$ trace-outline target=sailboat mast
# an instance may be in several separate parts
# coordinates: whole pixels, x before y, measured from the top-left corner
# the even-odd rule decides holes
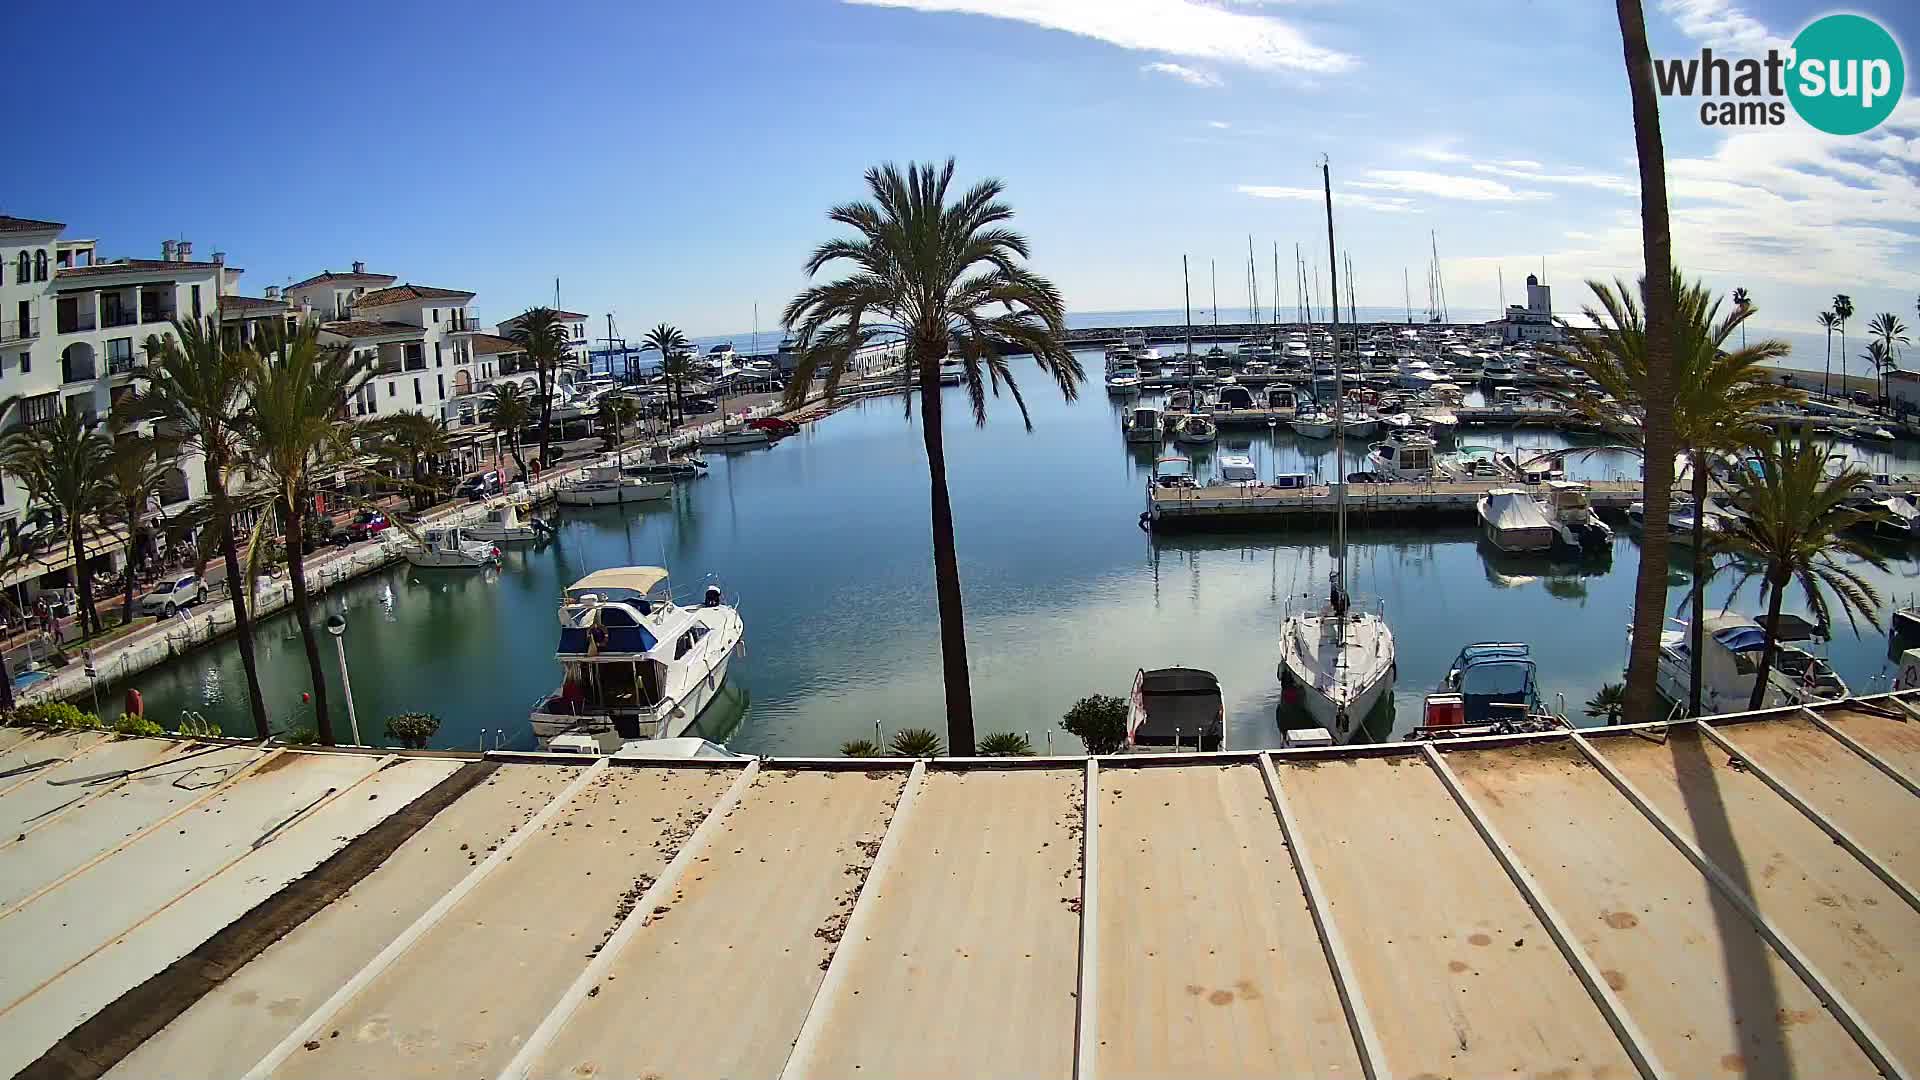
[[[1253,237],[1249,234],[1248,264],[1251,322],[1256,324],[1260,322],[1260,306],[1257,275],[1257,266],[1254,259]]]
[[[1210,284],[1212,299],[1213,325],[1217,331],[1219,321],[1218,316],[1217,271],[1217,260],[1210,258]]]
[[[1410,326],[1413,321],[1410,294],[1410,274],[1407,268],[1403,266],[1403,292],[1407,313],[1407,322]]]
[[[1278,295],[1278,246],[1276,241],[1273,247],[1273,271],[1272,318],[1274,330],[1274,339],[1277,344],[1280,322],[1280,315]]]
[[[1330,605],[1337,618],[1339,655],[1344,655],[1347,600],[1344,578],[1346,533],[1347,486],[1344,475],[1344,387],[1338,328],[1339,299],[1330,187],[1330,162],[1322,157],[1323,191],[1328,232],[1329,273],[1333,280],[1329,327],[1332,335],[1334,374],[1334,422],[1336,482],[1336,523],[1333,554],[1334,566],[1331,582]]]
[[[1185,329],[1186,349],[1185,366],[1188,373],[1189,393],[1191,397],[1193,347],[1191,313],[1191,300],[1188,258],[1184,253],[1182,257],[1183,271],[1183,292],[1185,299]],[[1189,410],[1194,412],[1193,406],[1190,399]]]

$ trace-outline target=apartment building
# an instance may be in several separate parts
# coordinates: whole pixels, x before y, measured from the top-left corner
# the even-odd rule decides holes
[[[348,319],[323,323],[323,340],[339,343],[371,363],[373,374],[349,403],[351,416],[366,417],[409,410],[449,421],[448,403],[456,394],[456,384],[472,385],[472,337],[481,330],[468,308],[473,292],[409,284],[362,292],[352,302]]]
[[[560,320],[565,324],[568,335],[567,354],[572,362],[584,369],[589,365],[588,314],[561,310],[556,312]],[[499,323],[497,330],[500,336],[511,337],[522,321],[524,313]]]

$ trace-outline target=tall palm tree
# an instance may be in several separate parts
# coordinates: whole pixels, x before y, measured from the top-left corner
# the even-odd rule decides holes
[[[1875,375],[1875,384],[1876,394],[1885,401],[1884,375],[1896,367],[1893,357],[1883,342],[1877,339],[1870,339],[1861,358]]]
[[[114,438],[106,481],[112,516],[127,528],[121,626],[130,624],[134,615],[134,547],[141,514],[153,497],[164,490],[171,467],[169,462],[160,460],[161,443],[152,436],[135,431],[121,431]]]
[[[1846,321],[1855,313],[1851,298],[1845,294],[1839,294],[1834,297],[1832,309],[1837,320],[1840,337],[1840,346],[1842,386],[1842,397],[1850,396],[1850,389],[1847,385],[1847,360],[1845,338]]]
[[[810,286],[786,306],[782,322],[796,333],[797,365],[785,396],[790,406],[803,402],[817,373],[823,373],[830,400],[861,346],[880,340],[901,346],[908,415],[917,391],[931,487],[930,512],[949,734],[953,754],[972,755],[975,741],[959,572],[946,474],[939,375],[942,360],[958,354],[974,423],[985,425],[987,390],[997,396],[1004,383],[1030,431],[1031,419],[1003,350],[1031,354],[1068,401],[1076,397],[1085,372],[1065,343],[1064,304],[1058,288],[1025,267],[1027,240],[1003,224],[1014,216],[998,179],[983,180],[949,201],[955,162],[911,164],[904,173],[892,163],[867,170],[864,179],[874,201],[834,206],[827,216],[857,234],[820,244],[805,266],[810,277],[836,262],[853,264],[848,277]]]
[[[609,440],[609,449],[618,447],[623,440],[625,426],[637,418],[638,410],[636,403],[630,398],[621,393],[610,393],[601,398],[598,409],[598,418]]]
[[[98,518],[110,508],[112,492],[108,482],[113,446],[108,436],[88,426],[78,414],[61,408],[51,421],[12,432],[0,439],[0,470],[17,478],[25,489],[30,503],[51,509],[62,520],[73,559],[72,573],[78,593],[82,636],[103,630],[92,587],[92,577],[87,568],[87,538]]]
[[[281,527],[295,611],[308,664],[317,732],[323,744],[334,744],[325,673],[311,615],[305,568],[305,521],[314,496],[314,481],[353,458],[349,427],[336,421],[342,403],[358,391],[372,369],[369,361],[354,359],[351,350],[320,343],[318,323],[308,321],[292,331],[276,329],[257,339],[246,358],[244,388],[251,405],[250,422],[240,438],[246,456],[272,485],[277,515],[261,514],[249,552],[257,551],[266,526],[276,516]],[[249,558],[249,587],[253,569]]]
[[[539,459],[544,468],[547,460],[550,441],[552,411],[559,370],[566,361],[570,340],[566,323],[555,309],[543,306],[530,308],[520,316],[514,325],[510,336],[525,352],[535,367],[538,379]]]
[[[521,451],[521,433],[531,420],[531,406],[517,384],[510,382],[496,383],[492,388],[490,424],[492,430],[506,437],[510,452],[519,468],[522,479],[527,479],[527,467]]]
[[[1869,325],[1870,334],[1882,345],[1883,358],[1878,367],[1882,374],[1880,392],[1882,399],[1886,400],[1888,392],[1885,379],[1886,371],[1898,370],[1899,348],[1909,344],[1906,325],[1893,312],[1884,312],[1875,316]]]
[[[1840,319],[1831,311],[1822,311],[1817,317],[1817,321],[1826,332],[1827,340],[1827,353],[1822,392],[1823,397],[1831,397],[1831,374],[1832,338],[1834,330],[1840,325]]]
[[[1829,591],[1857,634],[1859,616],[1877,628],[1878,593],[1874,585],[1848,562],[1863,562],[1883,572],[1888,569],[1886,559],[1854,532],[1854,527],[1870,519],[1871,514],[1847,507],[1856,487],[1871,480],[1864,470],[1852,466],[1840,467],[1828,447],[1810,440],[1803,430],[1797,440],[1785,433],[1759,447],[1754,468],[1735,471],[1733,503],[1746,515],[1733,521],[1722,540],[1727,549],[1760,565],[1769,610],[1763,624],[1766,636],[1749,710],[1763,707],[1769,676],[1777,651],[1776,630],[1785,589],[1796,582],[1821,629],[1830,635],[1833,622]]]
[[[1630,90],[1642,205],[1642,241],[1646,295],[1646,355],[1644,435],[1645,525],[1636,582],[1625,708],[1628,720],[1654,719],[1657,704],[1657,672],[1669,559],[1668,513],[1670,508],[1675,443],[1671,393],[1674,346],[1674,308],[1671,237],[1664,152],[1653,69],[1640,0],[1615,0],[1623,42],[1623,58]]]
[[[1690,456],[1691,496],[1696,507],[1704,507],[1709,493],[1709,463],[1725,453],[1739,451],[1765,438],[1769,430],[1757,416],[1784,400],[1799,400],[1804,395],[1771,383],[1765,365],[1791,352],[1786,342],[1767,340],[1729,352],[1723,349],[1729,337],[1755,310],[1751,305],[1720,315],[1720,303],[1701,282],[1687,283],[1676,269],[1671,283],[1675,302],[1672,421],[1676,446]],[[1595,381],[1595,388],[1567,394],[1567,401],[1591,422],[1614,434],[1633,450],[1645,449],[1644,427],[1647,341],[1643,312],[1625,285],[1591,282],[1600,309],[1586,308],[1584,316],[1599,332],[1567,326],[1571,345],[1550,350]],[[1689,715],[1699,714],[1705,610],[1704,582],[1708,573],[1704,514],[1695,513],[1692,537],[1692,656],[1688,700]]]
[[[690,345],[687,339],[677,328],[664,322],[647,332],[643,339],[643,348],[658,350],[662,356],[661,373],[668,383],[671,414],[675,423],[684,418],[680,405],[683,379],[691,373]]]
[[[225,565],[238,645],[257,737],[265,739],[271,734],[256,663],[248,592],[242,578],[233,520],[233,498],[228,486],[231,473],[244,463],[239,454],[238,438],[252,421],[244,390],[246,355],[242,349],[227,347],[216,316],[173,321],[171,335],[149,335],[145,345],[149,360],[146,386],[123,398],[116,410],[130,420],[154,420],[165,438],[176,438],[202,456],[206,487]]]
[[[1749,313],[1752,307],[1750,292],[1744,287],[1736,287],[1732,292],[1731,296],[1734,307],[1737,312],[1743,313],[1741,329],[1742,339],[1742,349],[1746,347],[1746,329],[1744,325],[1744,313]]]
[[[382,416],[365,424],[366,431],[376,439],[374,446],[375,454],[407,470],[409,506],[416,510],[431,503],[433,492],[424,477],[433,464],[450,451],[447,431],[443,420],[414,412],[400,412]]]

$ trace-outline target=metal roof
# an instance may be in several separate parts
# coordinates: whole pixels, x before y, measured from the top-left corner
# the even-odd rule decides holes
[[[1920,851],[1912,835],[1920,752],[1920,695],[1672,724],[1376,747],[1075,759],[638,761],[324,753],[6,730],[0,741],[0,1073],[28,1076],[759,1076],[1150,1075],[1691,1077],[1725,1075],[1912,1076],[1920,1043],[1910,1004],[1920,987]]]

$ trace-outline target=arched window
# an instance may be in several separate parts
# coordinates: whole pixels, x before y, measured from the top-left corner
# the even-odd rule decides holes
[[[31,260],[28,252],[23,250],[18,255],[16,263],[16,283],[22,284],[30,282],[31,268]]]
[[[48,261],[46,252],[43,250],[36,252],[34,281],[47,281],[48,267]]]

